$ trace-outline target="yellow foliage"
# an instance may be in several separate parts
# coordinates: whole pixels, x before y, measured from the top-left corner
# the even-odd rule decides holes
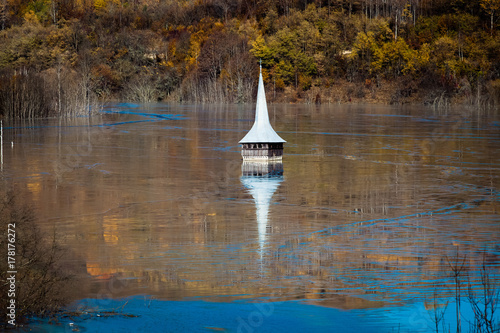
[[[31,24],[38,25],[40,24],[38,16],[37,16],[33,10],[31,10],[25,13],[27,14],[24,15],[24,19],[27,23]]]
[[[97,12],[107,10],[107,7],[112,4],[115,5],[120,5],[120,0],[94,0],[94,8],[95,8]]]
[[[264,69],[263,67],[262,72],[263,81],[267,84],[269,83],[270,74],[269,69],[268,71],[265,67]]]
[[[369,57],[373,55],[377,47],[374,36],[373,32],[369,31],[368,33],[361,32],[358,34],[353,46],[351,57],[355,57],[357,56],[361,58]]]
[[[128,54],[129,50],[127,48],[123,47],[124,48],[119,49],[113,58],[118,59]]]
[[[428,58],[426,61],[425,57],[426,57],[425,53],[424,53],[417,51],[412,51],[409,58],[408,56],[408,58],[406,64],[402,71],[405,75],[411,74],[412,75],[416,73],[425,66],[424,64],[428,63]]]
[[[222,30],[224,28],[224,24],[220,22],[215,22],[214,26],[214,30]]]
[[[435,42],[432,48],[432,52],[433,60],[439,69],[443,74],[449,72],[456,72],[458,65],[455,55],[458,49],[458,45],[457,41],[447,36],[442,36]]]
[[[189,30],[189,26],[188,29],[186,26],[182,25],[169,25],[168,28],[168,32],[178,31],[182,31],[187,29],[188,31],[193,32]],[[191,25],[190,27],[192,27]]]
[[[223,68],[220,74],[220,78],[223,80],[230,80],[231,78],[231,76],[229,72],[224,68],[224,70]]]
[[[250,53],[259,59],[264,59],[264,63],[266,62],[268,57],[270,57],[271,52],[269,47],[264,39],[263,35],[258,35],[255,40],[251,45],[252,45],[252,50],[251,48]]]
[[[176,45],[176,41],[174,40],[173,40],[168,43],[167,51],[167,55],[168,59],[173,59],[175,57],[177,49]]]
[[[406,42],[401,38],[396,41],[384,44],[383,51],[384,59],[385,64],[390,71],[394,74],[399,75],[400,72],[404,74],[409,74],[415,71],[414,63],[412,61],[416,52],[410,49]]]
[[[187,65],[186,67],[188,70],[195,67],[201,49],[200,42],[199,42],[195,39],[191,38],[190,48],[189,49],[187,57]]]
[[[428,43],[424,43],[421,48],[418,52],[418,64],[420,68],[426,67],[430,63],[430,59],[431,49],[429,44]]]
[[[376,44],[375,36],[373,32],[370,31],[366,33],[362,32],[358,34],[355,42],[353,46],[352,53],[347,55],[349,59],[360,59],[362,68],[368,71],[373,74],[377,72],[382,68],[383,63],[383,56],[380,47]]]
[[[259,33],[258,24],[255,18],[250,19],[246,20],[239,25],[238,30],[238,34],[247,38],[250,44],[254,42],[260,35]]]
[[[94,3],[94,8],[98,11],[104,9],[105,9],[106,5],[106,0],[95,0]]]
[[[201,48],[202,44],[208,39],[211,34],[215,31],[224,29],[224,24],[220,22],[216,21],[210,17],[206,17],[201,20],[196,26],[190,25],[187,29],[191,34],[190,41],[190,45],[186,59],[187,60],[186,67],[188,71],[195,67]]]
[[[6,0],[8,9],[6,27],[0,34],[5,46],[0,52],[0,68],[22,66],[33,63],[39,68],[74,65],[88,59],[92,63],[107,63],[113,72],[122,73],[115,92],[123,88],[128,78],[153,69],[177,75],[169,84],[169,89],[176,90],[184,79],[197,71],[207,69],[199,57],[207,42],[218,36],[232,35],[229,39],[237,36],[242,41],[227,46],[227,55],[217,54],[225,52],[225,46],[219,44],[209,56],[221,61],[217,74],[224,80],[235,80],[236,74],[251,77],[255,64],[261,58],[264,69],[264,80],[278,89],[300,86],[304,89],[317,85],[326,86],[339,76],[347,75],[351,78],[359,78],[371,86],[370,78],[381,75],[394,78],[404,75],[425,75],[446,74],[473,79],[478,76],[496,78],[493,71],[498,61],[500,39],[493,29],[498,28],[500,0],[477,0],[476,15],[462,13],[458,8],[456,14],[419,15],[412,28],[404,23],[414,19],[415,9],[408,1],[400,1],[400,19],[404,32],[395,41],[392,27],[394,16],[384,15],[368,19],[358,8],[348,17],[342,12],[308,5],[306,9],[290,4],[287,13],[276,13],[274,4],[262,10],[261,22],[251,13],[236,14],[234,10],[227,10],[225,20],[221,20],[219,15],[213,16],[207,11],[202,16],[207,0],[177,1],[143,0],[134,2],[122,0],[87,0],[57,1],[61,6],[52,7],[56,0]],[[104,67],[98,71],[101,76],[111,77]],[[154,60],[144,65],[143,56]],[[484,33],[492,21],[491,34]],[[82,15],[94,12],[98,15]]]
[[[411,6],[408,2],[403,10],[402,17],[409,20],[413,19],[413,15],[411,10]]]
[[[278,78],[277,78],[275,82],[275,88],[278,90],[283,90],[285,87],[286,86],[284,81],[282,80],[284,79]]]
[[[489,14],[491,14],[495,12],[500,10],[500,0],[481,0],[480,2],[481,8],[487,12]]]
[[[442,36],[434,43],[433,48],[433,54],[435,57],[437,62],[442,62],[453,57],[455,53],[458,49],[458,45],[455,40],[447,36]]]

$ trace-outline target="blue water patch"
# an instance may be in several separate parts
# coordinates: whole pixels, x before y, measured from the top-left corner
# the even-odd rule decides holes
[[[468,203],[460,203],[428,211],[405,215],[393,218],[383,218],[360,221],[338,226],[330,227],[318,230],[305,234],[299,234],[298,237],[310,238],[309,237],[315,234],[328,237],[337,234],[349,232],[353,227],[363,225],[361,226],[368,227],[383,223],[400,223],[403,221],[414,218],[418,218],[426,216],[441,215],[448,215],[461,210],[466,210],[475,207],[477,203],[483,199],[478,199]],[[286,248],[287,244],[279,246],[281,248]],[[352,211],[351,213],[356,213],[356,211]]]
[[[138,123],[151,122],[154,120],[136,120],[134,121],[127,121],[111,123],[105,123],[97,125],[94,126],[101,127],[108,127],[121,125]]]
[[[405,115],[389,114],[361,114],[364,116],[381,117],[390,117],[407,118],[411,118],[413,117],[409,115]]]
[[[389,318],[385,316],[366,316],[365,312],[347,311],[307,303],[300,301],[270,302],[264,299],[259,302],[236,301],[232,302],[211,302],[199,300],[167,301],[157,300],[142,296],[120,299],[85,299],[75,303],[68,309],[72,315],[63,316],[53,325],[43,321],[34,322],[31,327],[39,331],[62,332],[74,331],[95,332],[201,332],[217,331],[246,333],[251,332],[323,332],[368,333],[388,332],[392,328],[396,330],[401,325],[395,321],[401,318]]]
[[[135,115],[152,118],[164,120],[175,120],[186,119],[185,115],[179,114],[169,114],[155,113],[137,112],[125,110],[103,110],[102,113],[111,114],[118,114]]]
[[[416,119],[415,120],[415,121],[422,122],[440,122],[440,120],[435,118],[429,119],[431,118],[418,118]]]
[[[232,151],[236,148],[239,148],[239,146],[230,146],[226,147],[212,147],[213,150],[218,151]]]
[[[104,164],[102,163],[95,163],[91,165],[85,165],[84,167],[90,170],[91,169],[92,169],[97,166],[102,165]]]
[[[142,106],[139,104],[124,102],[116,104],[116,107],[125,108],[138,108]]]

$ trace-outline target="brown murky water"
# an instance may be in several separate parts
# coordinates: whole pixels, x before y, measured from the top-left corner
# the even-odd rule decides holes
[[[342,308],[358,308],[425,298],[437,287],[448,291],[449,262],[456,256],[465,256],[470,270],[474,271],[483,260],[494,269],[499,268],[500,240],[500,117],[492,113],[454,110],[439,112],[428,109],[373,106],[270,106],[270,119],[277,131],[286,141],[282,176],[268,177],[243,176],[238,142],[253,123],[253,106],[187,106],[114,104],[105,107],[105,113],[90,119],[42,120],[29,123],[4,123],[2,183],[15,185],[16,190],[34,203],[44,230],[55,230],[84,263],[96,285],[83,291],[81,297],[120,296],[146,293],[166,300],[200,296],[206,298],[307,299]]]

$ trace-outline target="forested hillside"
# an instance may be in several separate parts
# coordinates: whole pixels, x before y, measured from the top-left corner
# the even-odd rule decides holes
[[[30,117],[57,114],[80,114],[88,112],[97,101],[108,99],[121,99],[134,101],[249,102],[254,99],[260,58],[269,100],[279,102],[330,103],[366,102],[387,103],[406,103],[498,105],[500,101],[500,0],[206,0],[0,0],[0,115],[7,117]]]

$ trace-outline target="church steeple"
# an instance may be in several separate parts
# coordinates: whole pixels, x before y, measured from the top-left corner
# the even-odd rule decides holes
[[[275,132],[270,123],[269,119],[262,74],[262,67],[260,64],[260,69],[257,98],[255,121],[251,129],[243,139],[238,142],[243,144],[242,155],[244,159],[281,159],[283,152],[283,144],[285,141]]]

